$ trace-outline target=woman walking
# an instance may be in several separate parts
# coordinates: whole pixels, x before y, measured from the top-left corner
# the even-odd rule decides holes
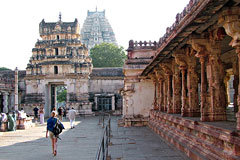
[[[40,117],[40,124],[44,124],[44,109],[41,107],[39,111]]]
[[[54,157],[55,156],[57,155],[57,136],[59,135],[55,135],[54,132],[54,127],[57,122],[58,121],[60,121],[56,118],[56,114],[57,115],[55,111],[53,111],[51,112],[51,116],[47,121],[47,125],[46,138],[48,138],[48,133],[49,131],[49,136],[51,140],[52,144],[52,149]],[[64,130],[64,126],[61,124],[63,128]]]

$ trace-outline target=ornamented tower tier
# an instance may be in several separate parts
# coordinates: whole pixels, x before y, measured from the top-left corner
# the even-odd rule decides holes
[[[55,23],[46,23],[43,19],[40,24],[39,27],[40,36],[43,40],[38,40],[32,50],[32,55],[26,69],[26,92],[24,106],[29,106],[40,105],[45,106],[45,113],[49,114],[52,108],[56,106],[56,86],[61,85],[65,85],[67,88],[67,107],[73,107],[85,113],[91,113],[91,105],[88,100],[89,97],[88,92],[89,75],[92,70],[92,61],[88,54],[88,50],[80,41],[80,26],[77,19],[73,22],[62,22],[60,14],[59,21]]]
[[[115,35],[111,26],[105,16],[105,10],[101,12],[96,9],[97,10],[92,12],[88,11],[88,12],[86,20],[84,22],[83,26],[81,30],[81,42],[87,46],[89,50],[97,44],[100,44],[104,42],[108,43],[112,43],[117,45],[116,38],[115,40]]]

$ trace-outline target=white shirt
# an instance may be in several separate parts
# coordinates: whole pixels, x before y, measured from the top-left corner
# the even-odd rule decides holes
[[[72,110],[69,110],[69,119],[74,120],[76,116],[76,111],[74,109],[70,109]]]

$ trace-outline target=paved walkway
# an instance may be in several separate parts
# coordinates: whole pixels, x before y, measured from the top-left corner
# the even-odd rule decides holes
[[[112,133],[113,137],[111,138],[112,146],[109,147],[109,154],[111,155],[111,159],[114,160],[188,160],[188,158],[182,153],[172,146],[168,145],[162,138],[153,132],[150,128],[146,127],[132,127],[128,128],[120,127],[117,126],[117,119],[115,118],[112,123]]]
[[[37,127],[32,128],[25,130],[18,130],[15,132],[4,132],[0,137],[0,160],[49,160],[53,159],[60,160],[69,160],[67,159],[76,160],[92,160],[95,158],[99,143],[102,132],[102,128],[98,124],[98,117],[86,117],[85,119],[81,118],[76,121],[76,129],[70,129],[70,125],[68,121],[63,123],[66,129],[64,131],[60,136],[62,140],[58,140],[58,155],[55,157],[52,156],[52,152],[50,139],[45,138],[46,132],[46,125],[37,125]]]
[[[98,117],[86,117],[85,120],[82,116],[77,122],[77,125],[75,129],[70,129],[69,122],[67,121],[63,123],[66,129],[61,135],[61,140],[58,141],[58,155],[53,158],[50,139],[46,139],[45,136],[46,125],[37,125],[36,127],[25,130],[18,130],[15,132],[5,132],[0,135],[0,160],[52,160],[50,159],[59,160],[94,160],[100,140],[102,132],[102,128],[98,124]],[[120,117],[112,117],[112,132],[113,136],[111,140],[113,144],[109,149],[112,159],[119,160],[179,160],[188,159],[179,152],[169,146],[158,136],[147,127],[133,127],[131,128],[117,127],[117,119]]]

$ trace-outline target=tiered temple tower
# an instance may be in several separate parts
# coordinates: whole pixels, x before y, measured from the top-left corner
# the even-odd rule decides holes
[[[32,55],[26,69],[26,93],[23,105],[25,110],[31,111],[34,106],[44,106],[46,115],[50,115],[51,110],[56,104],[56,86],[63,85],[67,86],[67,98],[66,107],[73,107],[79,111],[88,114],[92,112],[91,104],[89,101],[88,87],[89,81],[89,75],[92,70],[92,61],[88,54],[88,49],[80,42],[80,26],[77,19],[73,22],[62,22],[60,14],[58,22],[50,23],[46,23],[43,18],[39,26],[40,36],[43,40],[38,40],[32,50]]]
[[[104,42],[108,43],[112,43],[117,45],[116,38],[115,40],[115,35],[111,26],[105,16],[105,10],[101,12],[96,10],[97,11],[92,12],[88,11],[86,20],[84,22],[83,26],[81,30],[81,39],[82,43],[86,45],[89,50],[97,44],[100,44]]]

